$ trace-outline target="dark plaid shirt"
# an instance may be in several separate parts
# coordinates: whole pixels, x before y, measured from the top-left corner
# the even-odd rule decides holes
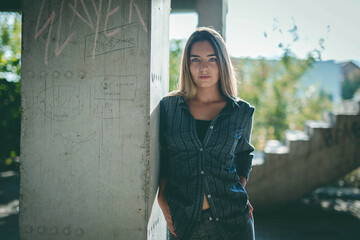
[[[225,239],[234,239],[231,234],[240,228],[248,216],[247,194],[240,182],[239,175],[248,178],[252,163],[254,148],[250,143],[253,115],[255,108],[242,100],[228,98],[226,106],[216,118],[211,121],[202,143],[197,136],[195,120],[191,113],[185,100],[182,96],[169,96],[163,98],[160,103],[161,114],[160,129],[161,157],[160,178],[166,178],[165,196],[169,207],[176,234],[180,240],[189,238],[202,211],[203,197],[205,193],[215,219],[218,223]]]

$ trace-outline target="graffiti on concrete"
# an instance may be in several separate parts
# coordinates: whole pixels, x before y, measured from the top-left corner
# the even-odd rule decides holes
[[[92,104],[92,110],[96,117],[104,119],[109,119],[120,118],[120,106],[121,102],[117,100],[134,100],[136,97],[136,89],[137,77],[134,75],[123,75],[115,76],[106,75],[102,76],[96,76],[94,83],[94,87],[93,100],[96,104]]]
[[[344,139],[349,138],[352,140],[356,141],[360,141],[360,122],[358,119],[357,121],[347,122],[339,126],[337,126],[333,128],[325,129],[323,132],[323,139],[326,147],[329,148],[336,145],[340,144]]]
[[[38,94],[37,99],[41,112],[46,116],[52,119],[59,121],[66,121],[74,119],[78,115],[82,112],[83,108],[83,102],[78,88],[76,87],[64,85],[60,85],[56,86],[50,87],[43,90]]]
[[[151,79],[152,83],[159,82],[161,82],[162,79],[160,74],[152,73],[151,74]]]
[[[65,133],[56,133],[55,136],[57,140],[58,141],[62,143],[60,144],[56,145],[61,147],[59,148],[63,148],[63,151],[65,155],[67,155],[74,154],[78,152],[83,148],[84,144],[88,143],[90,141],[95,139],[96,132],[89,134],[85,137],[81,136],[82,135],[75,132],[72,132],[65,135]]]
[[[88,36],[93,36],[91,56],[94,57],[98,55],[97,52],[100,48],[103,50],[99,52],[105,53],[108,48],[115,49],[114,44],[117,45],[118,50],[137,45],[137,38],[131,30],[129,34],[126,34],[124,26],[120,26],[115,28],[108,29],[109,18],[119,11],[120,6],[112,7],[112,0],[108,0],[103,28],[100,29],[100,24],[103,17],[102,13],[105,0],[98,0],[98,5],[95,4],[94,0],[91,0],[92,4],[92,10],[85,4],[84,0],[80,0],[81,6],[78,6],[78,0],[71,0],[72,4],[65,4],[65,0],[62,0],[59,12],[51,8],[49,16],[45,17],[46,21],[41,21],[44,16],[44,6],[47,1],[43,0],[38,15],[35,30],[34,38],[37,40],[47,31],[46,42],[44,46],[44,61],[45,65],[48,65],[50,43],[52,38],[56,39],[54,53],[55,57],[59,56],[78,33],[77,31],[71,31],[75,17],[91,29],[94,33]],[[135,0],[130,0],[129,17],[129,23],[131,23],[133,8],[135,8],[138,18],[144,31],[148,32],[145,21]],[[64,10],[67,6],[73,14],[72,18],[68,21],[65,37],[61,34],[62,29]],[[56,37],[52,37],[54,25],[56,21],[58,22],[56,34]],[[94,21],[91,12],[95,12],[96,18]],[[102,44],[99,49],[98,43]],[[121,33],[120,37],[114,37],[120,34]],[[109,40],[105,40],[105,38],[110,38]],[[105,50],[104,49],[104,44],[106,45]],[[89,43],[88,38],[86,43]],[[100,35],[103,35],[100,39]]]
[[[115,36],[106,36],[106,31],[100,32],[97,38],[97,42],[95,42],[96,38],[94,40],[94,34],[87,35],[85,39],[85,57],[92,57],[128,48],[133,48],[138,46],[138,33],[139,25],[136,23],[131,23],[115,28],[116,34]]]

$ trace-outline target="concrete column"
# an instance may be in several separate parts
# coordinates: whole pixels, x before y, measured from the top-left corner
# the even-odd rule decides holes
[[[154,215],[150,217],[157,186],[158,162],[158,101],[168,90],[168,19],[170,8],[170,0],[23,0],[22,93],[21,172],[20,201],[20,240],[54,240],[145,239],[150,230],[147,223],[155,231],[165,229],[157,206],[154,207]]]
[[[221,34],[224,39],[225,39],[226,35],[226,17],[228,10],[228,1],[226,0],[197,0],[196,5],[196,10],[198,14],[198,20],[199,18],[198,25],[199,27],[206,26],[211,26]]]

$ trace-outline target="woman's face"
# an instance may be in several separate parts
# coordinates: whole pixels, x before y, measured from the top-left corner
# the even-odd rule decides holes
[[[208,41],[200,41],[202,42],[197,42],[193,44],[190,52],[190,72],[193,80],[198,88],[218,88],[219,74],[219,69],[217,61],[218,61],[217,57],[216,57],[214,49]]]

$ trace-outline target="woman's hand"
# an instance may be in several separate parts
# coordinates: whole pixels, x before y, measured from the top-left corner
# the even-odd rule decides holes
[[[160,181],[160,186],[158,196],[158,202],[160,207],[162,211],[166,221],[169,229],[172,234],[176,237],[177,237],[174,230],[174,226],[172,220],[169,207],[166,200],[164,195],[164,191],[166,183],[166,180],[164,179]]]
[[[242,185],[244,189],[245,189],[245,188],[247,181],[245,177],[244,176],[240,176],[240,182]],[[249,201],[247,203],[249,207],[249,218],[251,218],[253,210],[253,208]]]
[[[162,211],[164,216],[167,223],[167,225],[171,233],[176,237],[177,237],[175,233],[173,224],[171,216],[169,207],[165,199],[161,200],[158,198],[159,205]]]
[[[253,208],[249,201],[248,200],[249,212],[249,218],[251,218],[253,210]]]

